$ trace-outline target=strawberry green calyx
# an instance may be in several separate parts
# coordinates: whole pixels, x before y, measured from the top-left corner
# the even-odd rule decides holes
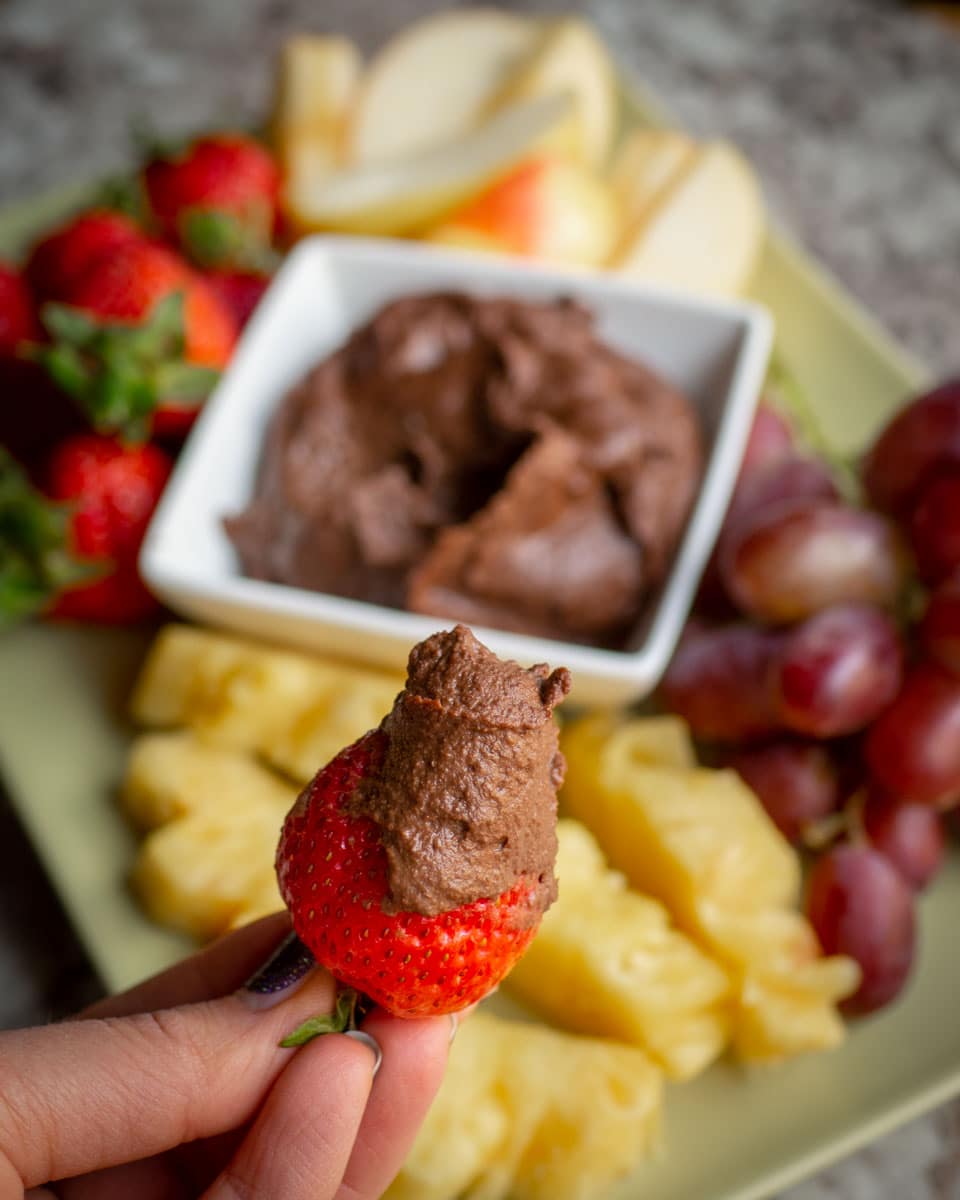
[[[310,1017],[278,1044],[284,1048],[299,1047],[319,1036],[329,1033],[340,1033],[355,1030],[357,1026],[357,1016],[361,1003],[361,996],[354,988],[345,988],[338,991],[333,1012]]]
[[[192,261],[202,268],[226,268],[250,270],[271,270],[275,265],[275,257],[270,248],[271,213],[266,205],[251,204],[242,215],[218,208],[197,206],[185,209],[181,214],[178,221],[180,241]]]
[[[137,175],[117,174],[105,179],[99,187],[94,198],[94,206],[127,216],[139,225],[146,228],[149,217],[149,210],[141,179]]]
[[[92,579],[97,573],[96,569],[73,558],[66,548],[71,514],[69,507],[52,503],[32,487],[25,473],[10,455],[0,446],[0,632],[43,610],[64,589]]]
[[[130,441],[146,440],[155,409],[171,400],[181,405],[200,404],[220,377],[216,369],[184,362],[184,294],[178,291],[157,302],[148,320],[141,324],[101,320],[80,309],[60,304],[46,304],[40,316],[53,342],[34,352],[57,384],[78,402],[96,430],[102,433],[119,432]]]
[[[129,126],[129,135],[134,158],[142,163],[147,164],[156,160],[165,160],[178,159],[185,155],[195,140],[208,135],[207,130],[182,131],[178,133],[160,130],[144,115],[140,114],[132,119]]]

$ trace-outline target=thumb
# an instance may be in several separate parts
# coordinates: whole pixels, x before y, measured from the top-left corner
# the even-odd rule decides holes
[[[279,1041],[310,1015],[333,1009],[334,981],[321,969],[291,974],[286,988],[265,993],[244,987],[230,996],[147,1013],[83,1020],[50,1027],[0,1034],[0,1196],[19,1194],[18,1189],[153,1155],[187,1142],[233,1129],[249,1121],[294,1051],[280,1048]],[[350,1050],[362,1058],[369,1052],[357,1044]]]

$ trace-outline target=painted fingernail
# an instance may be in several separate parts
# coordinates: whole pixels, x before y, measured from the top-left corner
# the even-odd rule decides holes
[[[241,994],[248,1005],[257,1010],[267,1009],[283,1001],[301,984],[316,965],[313,955],[294,933],[290,933],[260,968],[246,981],[241,990]]]
[[[378,1042],[368,1033],[362,1030],[349,1030],[343,1035],[367,1046],[374,1055],[374,1062],[372,1071],[373,1077],[376,1077],[382,1063],[383,1056],[381,1048]]]
[[[458,1016],[454,1013],[448,1014],[451,1026],[449,1036],[449,1043],[452,1044],[456,1036],[459,1025]]]

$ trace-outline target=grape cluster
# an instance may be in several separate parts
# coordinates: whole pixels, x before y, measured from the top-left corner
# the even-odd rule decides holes
[[[661,686],[665,707],[683,716],[719,761],[738,770],[791,843],[821,850],[808,876],[807,912],[826,952],[848,954],[860,963],[863,984],[847,1004],[848,1011],[869,1013],[896,998],[910,974],[916,943],[915,894],[934,878],[944,857],[943,812],[960,805],[960,379],[913,400],[884,429],[862,462],[859,477],[863,503],[846,502],[828,465],[800,450],[788,422],[767,404],[758,410],[736,489],[693,616]],[[919,621],[903,615],[911,608],[922,612]]]

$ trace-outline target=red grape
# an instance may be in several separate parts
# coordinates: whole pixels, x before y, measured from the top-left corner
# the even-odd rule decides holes
[[[753,514],[788,501],[799,503],[819,499],[838,499],[838,493],[832,474],[826,465],[818,460],[788,452],[742,475],[733,494],[717,546],[704,572],[696,602],[698,611],[722,620],[736,617],[736,610],[724,587],[719,564],[724,540]]]
[[[926,652],[933,660],[955,674],[960,676],[960,580],[955,580],[941,585],[930,597],[920,628],[921,641]]]
[[[771,683],[771,673],[780,637],[764,630],[742,624],[713,630],[689,630],[682,640],[662,681],[662,693],[666,706],[688,722],[695,736],[710,740],[741,742],[775,731],[777,722]]]
[[[913,963],[916,939],[914,895],[902,877],[881,853],[865,846],[841,845],[825,853],[815,864],[808,880],[807,913],[826,954],[846,954],[858,963],[863,974],[858,991],[841,1005],[847,1012],[865,1014],[887,1005],[899,994],[908,977]]]
[[[911,516],[909,529],[910,539],[921,578],[929,584],[934,585],[949,577],[960,565],[960,473],[936,478],[923,488]]]
[[[933,664],[921,664],[909,672],[898,696],[871,728],[865,744],[866,761],[874,778],[888,793],[917,802],[942,805],[960,798],[960,680]]]
[[[928,805],[899,800],[886,794],[874,785],[869,792],[863,811],[864,830],[873,847],[885,856],[900,872],[910,886],[921,891],[938,872],[943,862],[945,839],[942,817]]]
[[[762,401],[755,412],[753,423],[746,446],[741,468],[741,478],[759,468],[765,467],[791,452],[794,444],[793,433],[787,420],[775,409]]]
[[[885,511],[901,515],[908,509],[924,482],[943,469],[960,464],[960,379],[955,379],[916,399],[896,415],[882,432],[865,458],[862,470],[863,483],[873,504]]]
[[[902,682],[903,654],[899,631],[889,616],[873,606],[847,603],[823,610],[788,632],[782,645],[775,674],[781,719],[788,729],[814,737],[833,737],[853,733],[867,727],[894,699]]]
[[[879,515],[822,499],[799,507],[794,501],[774,506],[731,530],[720,550],[721,573],[729,594],[744,613],[763,621],[785,624],[802,619],[831,605],[854,601],[887,605],[894,603],[903,581],[905,561],[896,531],[890,522]]]
[[[760,747],[738,751],[728,759],[728,765],[737,771],[756,795],[773,821],[788,840],[797,845],[808,826],[835,811],[839,805],[840,792],[837,774],[829,754],[823,746],[806,742],[777,741]]]
[[[786,501],[838,500],[839,494],[830,469],[822,461],[795,454],[789,454],[757,469],[740,479],[734,492],[724,525],[729,529],[746,516]]]

